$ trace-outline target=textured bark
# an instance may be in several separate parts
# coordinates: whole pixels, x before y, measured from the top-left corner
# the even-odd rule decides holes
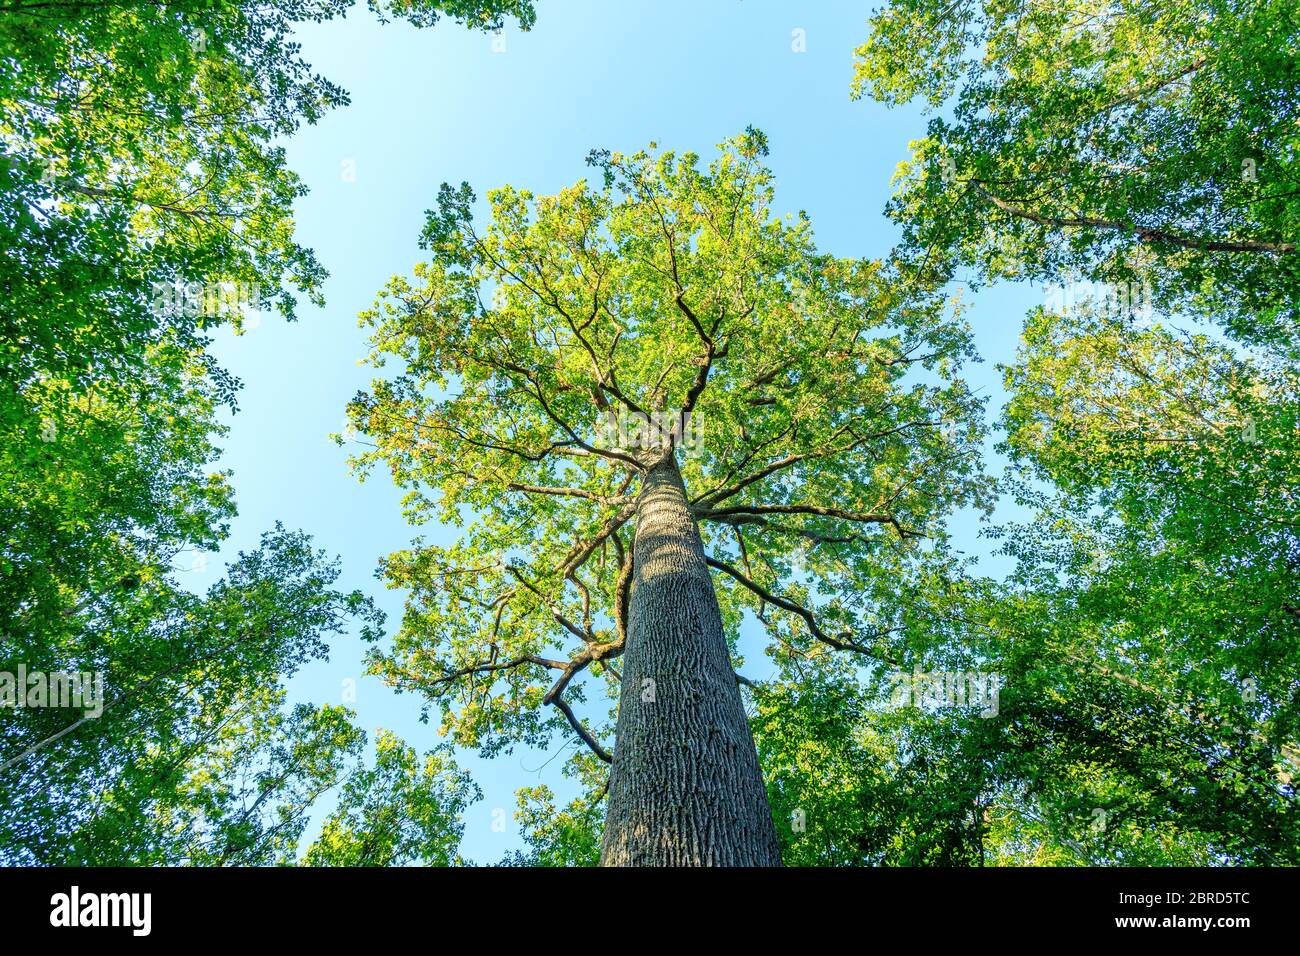
[[[780,866],[777,839],[755,749],[724,638],[718,603],[695,520],[690,511],[678,467],[671,455],[647,474],[638,498],[633,577],[615,749],[601,859],[602,866]]]

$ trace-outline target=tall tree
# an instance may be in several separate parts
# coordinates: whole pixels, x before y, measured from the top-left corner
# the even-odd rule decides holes
[[[420,541],[382,565],[391,584],[411,589],[404,621],[390,653],[373,655],[376,672],[444,707],[443,728],[491,753],[567,725],[610,770],[601,862],[608,864],[778,864],[777,838],[731,658],[747,610],[768,625],[774,655],[815,661],[838,650],[870,666],[899,657],[918,634],[900,604],[904,577],[942,551],[944,515],[985,497],[975,458],[979,405],[956,372],[970,345],[942,296],[900,280],[887,264],[835,257],[816,250],[807,216],[775,218],[765,137],[753,130],[727,143],[705,171],[693,153],[591,154],[601,186],[581,182],[550,197],[506,186],[489,194],[491,222],[475,226],[470,188],[444,186],[422,238],[433,259],[392,280],[365,321],[375,326],[374,364],[398,358],[402,367],[350,403],[351,421],[375,439],[357,467],[386,464],[403,488],[410,520],[471,521],[462,537],[446,547]],[[585,700],[585,675],[596,676],[619,705],[613,752],[572,706]]]

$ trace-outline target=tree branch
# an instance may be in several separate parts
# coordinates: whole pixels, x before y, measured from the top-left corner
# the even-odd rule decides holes
[[[560,697],[556,697],[551,701],[565,716],[573,729],[599,759],[611,765],[614,759],[601,745],[586,727],[579,721],[569,705]]]
[[[786,598],[766,590],[737,569],[722,561],[706,556],[706,564],[724,572],[768,603],[781,608],[802,618],[807,625],[812,636],[819,641],[837,650],[850,650],[901,669],[902,665],[895,660],[857,642],[850,637],[840,639],[827,634],[819,625],[814,614],[806,608]]]
[[[892,525],[900,539],[925,537],[921,532],[904,527],[893,515],[885,514],[852,512],[839,509],[806,504],[766,505],[738,506],[720,509],[700,508],[693,509],[697,520],[712,520],[730,524],[766,523],[761,516],[768,514],[806,514],[834,518],[859,523],[878,523]]]
[[[1235,240],[1207,239],[1180,235],[1161,228],[1137,226],[1116,221],[1089,217],[1057,217],[1034,212],[999,198],[984,187],[979,180],[970,180],[976,190],[1001,210],[1019,218],[1058,228],[1083,227],[1122,232],[1136,236],[1142,243],[1153,244],[1161,243],[1208,252],[1240,252],[1290,254],[1296,252],[1296,244],[1288,242],[1270,242],[1259,240]]]

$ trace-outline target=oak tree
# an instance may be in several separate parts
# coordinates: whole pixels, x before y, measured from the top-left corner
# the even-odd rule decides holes
[[[889,263],[839,257],[817,250],[806,215],[776,217],[765,137],[753,129],[727,143],[705,170],[695,154],[593,152],[588,161],[600,177],[543,197],[509,186],[488,193],[490,220],[478,225],[469,186],[443,187],[422,238],[432,258],[392,281],[363,320],[374,327],[374,364],[399,366],[350,403],[351,421],[374,440],[355,460],[361,470],[384,464],[404,489],[408,518],[466,524],[462,535],[444,545],[422,539],[382,563],[390,585],[409,589],[405,618],[390,650],[373,653],[374,670],[443,709],[443,725],[460,742],[494,753],[519,742],[542,744],[558,726],[569,729],[591,752],[575,766],[599,799],[609,762],[603,864],[778,864],[776,835],[734,668],[741,621],[751,614],[767,627],[773,656],[817,667],[841,653],[869,668],[904,659],[924,628],[906,615],[906,582],[945,548],[944,516],[985,498],[976,459],[979,403],[958,374],[970,344],[944,297],[897,274]],[[617,699],[617,726],[607,726],[589,694]]]

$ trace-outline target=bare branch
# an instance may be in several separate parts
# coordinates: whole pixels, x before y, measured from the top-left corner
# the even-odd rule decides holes
[[[505,487],[510,490],[533,494],[582,498],[609,506],[623,505],[635,499],[625,495],[610,497],[582,489],[525,484],[510,482]]]
[[[722,561],[706,556],[706,561],[708,565],[724,572],[757,595],[764,601],[799,616],[805,621],[812,636],[819,641],[837,650],[850,650],[868,657],[901,668],[902,665],[895,660],[859,643],[848,636],[837,638],[826,633],[819,625],[814,614],[806,608],[789,599],[773,593],[759,585],[737,569]]]
[[[564,670],[569,665],[563,662],[532,655],[523,655],[506,662],[482,662],[464,667],[452,672],[445,673],[440,677],[430,681],[413,680],[409,682],[409,687],[430,690],[448,685],[461,678],[482,673],[493,673],[517,668],[526,664],[532,664],[546,668]],[[389,681],[394,686],[401,686],[401,681]]]
[[[735,495],[747,487],[779,471],[804,461],[834,456],[854,450],[868,442],[888,437],[915,426],[933,424],[927,420],[914,420],[886,429],[866,435],[858,435],[850,425],[844,425],[831,436],[831,441],[846,433],[853,437],[852,441],[836,447],[821,447],[789,455],[768,464],[758,471],[723,488],[708,491],[694,500],[693,504],[710,506]]]
[[[762,516],[768,514],[803,514],[827,517],[859,523],[876,523],[892,525],[900,539],[925,537],[921,532],[904,527],[894,516],[888,514],[851,512],[840,509],[807,504],[791,504],[787,505],[760,505],[738,506],[720,509],[696,508],[694,513],[698,520],[712,520],[730,524],[766,523]]]
[[[1255,240],[1236,240],[1210,239],[1180,235],[1161,228],[1147,227],[1110,220],[1088,217],[1058,217],[1035,212],[997,197],[983,186],[979,180],[970,180],[976,190],[998,208],[1014,216],[1041,224],[1059,228],[1081,227],[1123,232],[1137,237],[1141,242],[1149,244],[1166,244],[1208,252],[1239,252],[1289,254],[1296,251],[1296,243]]]
[[[551,702],[562,711],[573,729],[599,759],[612,765],[613,758],[601,745],[586,727],[579,721],[569,705],[560,697],[556,697]]]
[[[589,631],[584,631],[566,617],[552,599],[546,595],[525,578],[520,570],[515,565],[507,565],[506,570],[514,577],[527,589],[546,603],[556,621],[569,632],[585,643],[590,643],[596,640],[595,635]]]
[[[562,564],[561,569],[563,575],[567,576],[584,564],[600,545],[604,541],[630,519],[636,513],[636,502],[632,501],[622,507],[608,519],[597,534],[589,540],[577,546],[571,551]]]

